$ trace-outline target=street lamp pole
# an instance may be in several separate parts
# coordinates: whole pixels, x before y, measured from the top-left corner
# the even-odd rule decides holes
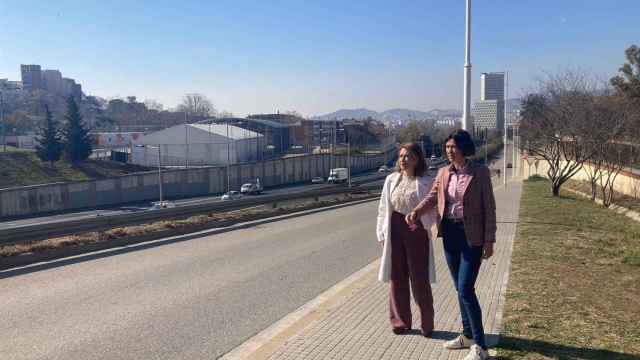
[[[162,207],[163,205],[163,185],[161,167],[161,145],[159,144],[155,146],[147,144],[139,144],[134,147],[144,148],[144,158],[146,164],[147,153],[147,149],[157,148],[158,152],[158,177],[159,197],[159,206]]]
[[[508,86],[509,76],[508,71],[505,72],[506,82],[506,90],[504,93],[504,121],[503,119],[504,125],[504,143],[503,166],[503,184],[506,188],[507,182],[507,158],[508,160],[507,154],[507,150],[508,130],[506,118],[507,114],[508,92]]]
[[[348,187],[351,188],[351,166],[350,147],[350,142],[351,141],[347,142],[347,156],[348,174]]]
[[[227,146],[227,165],[226,169],[227,177],[227,194],[230,190],[230,177],[231,179],[230,172],[230,148],[229,127],[229,119],[228,119],[224,122],[226,122],[226,126]]]
[[[4,92],[0,91],[0,122],[2,123],[1,127],[2,133],[3,151],[7,153],[6,142],[6,125],[4,119],[4,106],[3,93]]]
[[[189,126],[188,125],[187,113],[185,110],[185,124],[184,122],[185,130],[185,168],[188,168],[189,164],[189,135],[188,130]]]
[[[471,54],[470,50],[471,42],[471,0],[466,0],[466,23],[465,46],[464,82],[464,100],[462,124],[462,129],[465,130],[470,131],[472,127],[470,119],[470,112],[471,108],[470,104],[471,92],[471,62],[470,58]]]
[[[158,176],[159,190],[159,194],[160,206],[162,206],[163,202],[163,185],[161,169],[161,148],[160,144],[157,145],[158,153]]]
[[[488,165],[488,128],[484,128],[486,129],[483,129],[484,137],[485,158],[485,165],[489,166]]]

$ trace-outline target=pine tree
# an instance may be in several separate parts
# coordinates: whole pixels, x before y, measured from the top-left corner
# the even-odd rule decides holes
[[[36,148],[36,155],[44,162],[49,162],[52,167],[53,163],[59,160],[62,154],[63,147],[61,141],[59,131],[57,128],[57,123],[53,118],[51,113],[47,105],[45,105],[45,111],[46,117],[44,126],[40,130],[40,134]]]
[[[620,95],[626,96],[631,98],[640,99],[640,46],[632,45],[625,51],[627,62],[619,70],[621,74],[612,78],[610,82]]]
[[[88,129],[85,128],[80,113],[79,108],[73,97],[69,97],[68,102],[68,111],[65,117],[67,121],[62,132],[64,141],[64,152],[66,157],[70,162],[75,163],[86,160],[92,152],[92,145]]]

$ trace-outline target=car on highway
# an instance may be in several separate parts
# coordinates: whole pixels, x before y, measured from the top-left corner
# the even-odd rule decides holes
[[[160,201],[152,203],[152,206],[148,209],[151,210],[156,210],[170,208],[175,208],[176,206],[175,202],[169,201]]]
[[[242,198],[242,194],[240,192],[236,191],[229,191],[221,196],[221,200],[224,201],[238,200]]]
[[[311,182],[314,184],[319,184],[324,183],[324,178],[320,177],[316,177],[312,178]]]
[[[251,195],[255,194],[259,194],[263,191],[263,187],[262,186],[258,179],[258,181],[250,183],[246,183],[241,186],[241,191],[240,189],[241,194],[251,194]]]
[[[388,166],[384,165],[383,165],[378,169],[378,173],[380,174],[384,174],[388,173],[392,171]]]

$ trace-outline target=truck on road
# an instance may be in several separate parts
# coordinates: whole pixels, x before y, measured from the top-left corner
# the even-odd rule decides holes
[[[346,168],[335,168],[330,170],[329,176],[327,180],[328,183],[342,183],[347,182],[348,178],[348,169]]]

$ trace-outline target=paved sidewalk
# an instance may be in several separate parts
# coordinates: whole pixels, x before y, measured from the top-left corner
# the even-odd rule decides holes
[[[388,317],[388,284],[377,282],[377,266],[372,266],[357,280],[357,286],[351,286],[350,291],[337,306],[317,309],[316,317],[296,333],[289,335],[287,340],[271,346],[269,351],[258,351],[247,358],[280,360],[287,359],[422,359],[462,359],[467,351],[450,351],[443,349],[442,342],[456,336],[461,329],[457,298],[443,255],[442,242],[439,238],[435,242],[437,282],[433,288],[435,312],[435,330],[433,339],[422,338],[417,330],[408,335],[398,336],[391,332]],[[496,343],[501,328],[504,299],[509,272],[513,241],[515,234],[520,200],[521,182],[510,182],[506,189],[498,186],[495,192],[498,210],[498,227],[496,251],[490,261],[483,263],[476,287],[483,311],[483,319],[489,345]],[[419,314],[412,300],[414,319],[414,329],[419,329]]]

